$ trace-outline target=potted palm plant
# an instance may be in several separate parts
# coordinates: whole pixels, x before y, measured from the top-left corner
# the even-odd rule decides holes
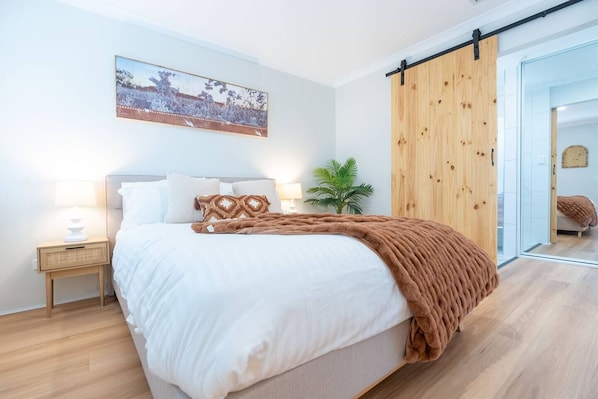
[[[362,214],[363,210],[361,204],[363,197],[369,197],[374,191],[372,186],[368,184],[353,185],[357,174],[357,167],[355,159],[351,157],[342,164],[335,160],[330,160],[325,167],[321,167],[314,169],[313,174],[318,186],[307,189],[307,194],[314,194],[317,198],[311,198],[304,201],[306,203],[318,207],[328,208],[333,207],[337,214],[341,214],[346,207],[347,213],[358,214]]]

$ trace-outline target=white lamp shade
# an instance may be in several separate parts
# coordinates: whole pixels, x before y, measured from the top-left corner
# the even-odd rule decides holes
[[[90,181],[58,181],[56,184],[55,199],[55,206],[96,206],[96,196],[94,184]]]
[[[302,189],[300,183],[288,183],[279,185],[279,192],[281,200],[285,200],[302,199]]]

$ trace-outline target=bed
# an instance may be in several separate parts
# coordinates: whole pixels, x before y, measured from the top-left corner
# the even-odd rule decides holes
[[[358,240],[333,234],[323,236],[303,235],[262,235],[246,236],[230,234],[218,236],[195,234],[188,223],[150,223],[123,229],[123,197],[117,192],[129,182],[164,182],[164,176],[106,176],[107,233],[113,250],[113,287],[125,316],[154,398],[188,398],[187,391],[195,397],[239,399],[298,398],[350,398],[359,396],[405,363],[405,345],[412,327],[411,311],[381,258]],[[269,245],[292,255],[278,264],[286,266],[279,273],[293,284],[279,286],[287,298],[289,287],[302,281],[301,273],[293,275],[293,259],[308,270],[305,275],[323,274],[325,279],[344,280],[328,270],[348,270],[357,276],[357,282],[348,280],[344,291],[333,295],[337,288],[317,282],[315,292],[310,291],[307,309],[311,309],[322,300],[316,293],[342,303],[350,312],[328,309],[329,304],[319,306],[315,323],[305,314],[306,320],[294,318],[301,312],[291,300],[281,312],[283,322],[274,329],[284,333],[255,350],[255,345],[248,349],[251,353],[240,361],[238,355],[231,355],[227,366],[210,368],[202,364],[203,358],[197,355],[183,361],[162,347],[169,340],[183,355],[190,351],[189,336],[175,334],[177,328],[168,321],[172,313],[190,313],[190,301],[178,295],[164,294],[162,286],[153,286],[158,282],[173,280],[188,284],[190,278],[164,266],[163,254],[176,252],[181,264],[200,257],[204,263],[215,261],[229,253],[237,254],[243,261],[261,245]],[[312,330],[328,330],[319,324],[325,325],[332,319],[339,319],[343,328],[325,338],[314,339],[325,343],[306,352],[303,342],[295,343],[297,337],[317,335]],[[162,363],[174,363],[173,368],[194,377],[193,372],[218,369],[221,373],[197,388],[178,378],[171,369],[162,370]],[[218,267],[217,271],[199,272],[200,282],[209,277],[211,287],[202,286],[201,292],[217,287],[214,292],[219,293],[222,276],[213,278],[214,273],[227,275],[239,273]],[[240,286],[234,286],[233,291],[261,298],[261,305],[288,301],[269,298],[266,285],[240,292]],[[236,342],[254,334],[251,327],[266,313],[261,311],[252,315],[249,322],[239,327],[242,334],[228,342]],[[213,342],[219,361],[226,358],[225,352],[216,351],[218,342],[209,340],[232,329],[225,326],[222,331],[203,333],[208,343]],[[219,190],[230,190],[230,185],[252,180],[244,179],[219,178]],[[211,250],[211,256],[204,250],[180,254],[180,242],[188,242],[185,248],[201,245]],[[497,285],[497,274],[489,271],[488,293]],[[161,193],[141,202],[145,204],[160,200]],[[212,314],[209,325],[218,326],[221,320]],[[314,250],[308,263],[301,257]],[[239,363],[244,373],[231,372]],[[276,341],[284,351],[270,349]],[[234,321],[243,319],[243,314],[232,314]],[[253,275],[261,271],[255,265],[249,274]],[[209,344],[199,349],[199,354],[213,346]],[[159,361],[155,350],[156,345],[163,356]],[[228,301],[228,293],[226,299],[210,302],[217,304]],[[170,301],[165,308],[157,305],[165,301]],[[338,246],[346,256],[339,258]],[[292,357],[278,362],[274,361],[280,357]],[[248,276],[243,275],[235,279],[241,281]],[[261,184],[266,180],[256,179],[256,184]],[[353,310],[366,307],[367,312]],[[335,266],[332,258],[340,259]],[[154,220],[165,215],[153,215]],[[242,245],[249,245],[244,253]],[[196,320],[191,323],[205,324]],[[150,326],[159,333],[151,332]]]
[[[596,208],[592,200],[585,196],[578,195],[574,196],[557,196],[557,231],[576,232],[579,238],[586,231],[595,226],[598,222]]]

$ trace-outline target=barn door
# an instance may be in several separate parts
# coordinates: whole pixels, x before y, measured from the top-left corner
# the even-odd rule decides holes
[[[400,84],[400,74],[392,76],[392,215],[431,219],[451,226],[476,242],[496,261],[497,210],[496,205],[496,133],[497,129],[496,98],[496,62],[497,40],[495,35],[480,42],[480,58],[474,61],[473,46],[468,46],[404,71],[404,85]]]

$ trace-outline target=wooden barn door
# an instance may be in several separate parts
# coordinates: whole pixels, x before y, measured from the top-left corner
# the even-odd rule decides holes
[[[451,226],[476,242],[496,261],[497,210],[496,205],[496,138],[497,124],[496,101],[496,66],[497,38],[494,36],[479,42],[480,58],[474,61],[473,46],[468,46],[406,70],[402,86],[400,74],[392,75],[392,215],[431,219]]]

